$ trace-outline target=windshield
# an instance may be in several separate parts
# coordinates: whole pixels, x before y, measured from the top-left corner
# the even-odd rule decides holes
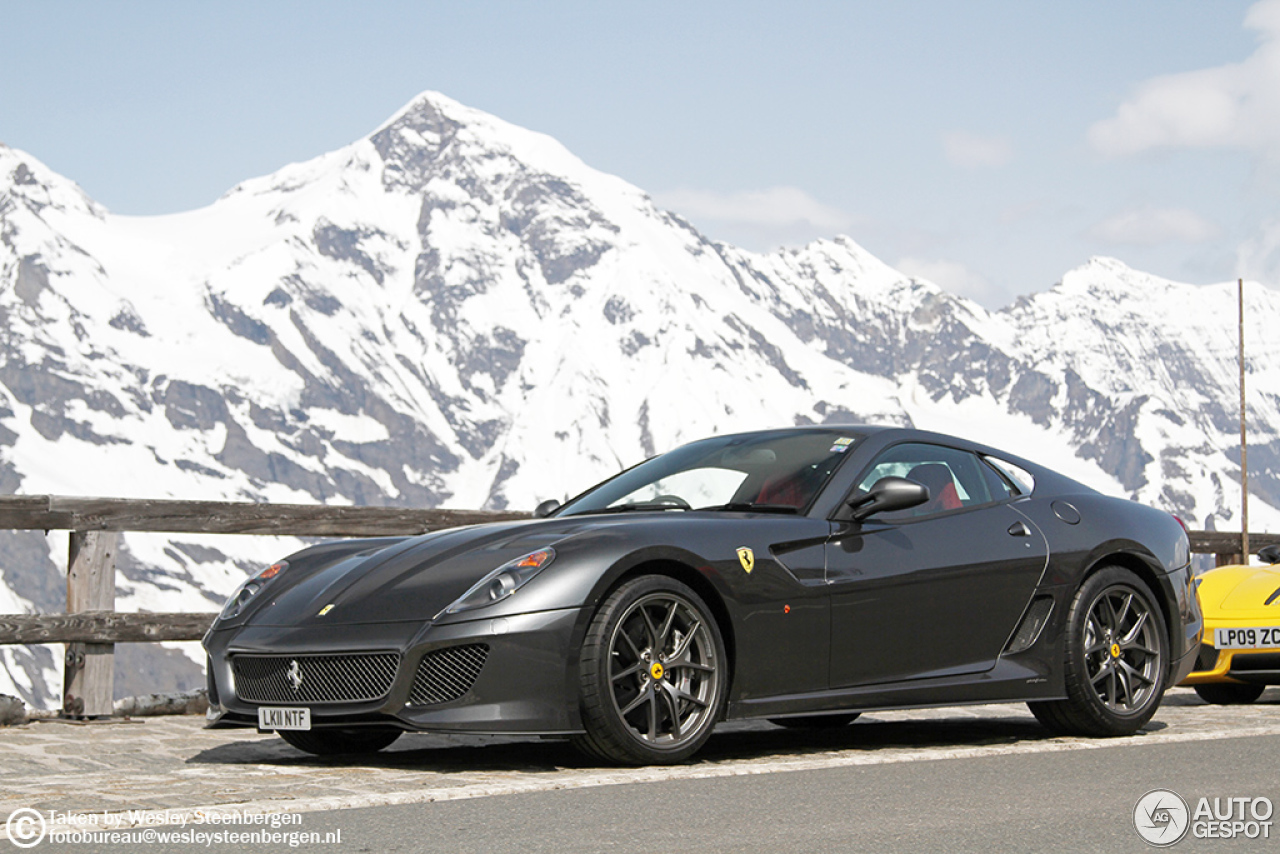
[[[641,463],[569,502],[556,516],[639,510],[687,510],[694,509],[747,510],[799,513],[812,501],[850,449],[863,437],[846,429],[817,430],[807,429],[729,436],[697,441]]]

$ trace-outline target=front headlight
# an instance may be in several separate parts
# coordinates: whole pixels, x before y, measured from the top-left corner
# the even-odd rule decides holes
[[[246,604],[254,598],[269,581],[277,576],[288,568],[288,562],[282,561],[270,566],[241,584],[227,601],[220,614],[219,619],[230,619],[240,614]]]
[[[486,606],[509,597],[553,560],[555,553],[552,548],[546,548],[528,554],[502,565],[485,576],[441,613],[450,614]]]

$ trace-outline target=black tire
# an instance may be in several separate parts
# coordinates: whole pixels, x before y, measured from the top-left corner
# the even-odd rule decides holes
[[[780,727],[791,729],[834,729],[846,726],[858,718],[861,713],[845,713],[841,714],[821,715],[812,715],[784,718],[768,718],[769,722]]]
[[[397,740],[402,733],[399,729],[374,727],[376,728],[341,728],[301,731],[279,730],[278,734],[289,744],[305,752],[321,756],[347,754],[372,753],[382,750]]]
[[[728,659],[717,623],[702,599],[686,585],[667,576],[648,575],[626,581],[601,604],[587,630],[580,659],[580,705],[585,734],[572,739],[578,748],[593,758],[629,765],[668,764],[684,761],[704,745],[725,707],[729,675]]]
[[[1131,735],[1152,719],[1166,687],[1168,672],[1168,641],[1162,612],[1149,588],[1132,572],[1119,566],[1101,568],[1082,583],[1069,608],[1064,643],[1064,676],[1068,697],[1062,700],[1032,702],[1028,704],[1037,719],[1054,734],[1105,737]]]
[[[1261,696],[1265,689],[1264,685],[1244,683],[1207,683],[1193,686],[1195,691],[1199,697],[1208,703],[1222,705],[1236,705],[1253,703]]]

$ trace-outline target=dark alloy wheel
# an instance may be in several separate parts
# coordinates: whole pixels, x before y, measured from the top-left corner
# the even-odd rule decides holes
[[[1264,685],[1241,683],[1209,683],[1194,686],[1194,690],[1200,698],[1211,704],[1228,705],[1247,704],[1252,703],[1260,697],[1265,689]]]
[[[781,727],[792,729],[834,729],[843,727],[851,723],[859,717],[860,713],[842,713],[840,714],[818,715],[808,715],[784,718],[768,718],[769,722]]]
[[[580,749],[596,758],[624,764],[665,764],[683,761],[704,745],[722,712],[726,698],[729,665],[719,629],[704,601],[688,586],[667,576],[644,576],[625,582],[605,600],[591,622],[583,643],[580,671],[581,709],[586,734],[573,739]]]
[[[1034,702],[1029,705],[1038,720],[1056,734],[1099,736],[1130,735],[1142,727],[1155,713],[1164,691],[1168,668],[1167,653],[1168,642],[1162,613],[1148,587],[1130,570],[1115,566],[1103,568],[1089,577],[1077,592],[1069,611],[1064,642],[1065,653],[1064,674],[1068,697],[1064,700]]]
[[[341,728],[300,731],[278,730],[278,734],[287,742],[298,749],[317,755],[330,755],[368,753],[380,751],[398,739],[403,731],[393,728],[371,727],[367,728]]]

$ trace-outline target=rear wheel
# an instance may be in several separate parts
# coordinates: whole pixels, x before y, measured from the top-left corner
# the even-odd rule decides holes
[[[727,697],[728,662],[719,629],[704,601],[688,586],[667,576],[643,576],[624,583],[601,604],[587,631],[582,650],[580,669],[580,705],[586,734],[573,739],[579,748],[592,757],[623,764],[668,764],[685,760],[705,744],[721,714]]]
[[[1099,736],[1120,736],[1134,733],[1150,720],[1161,701],[1167,676],[1167,639],[1163,617],[1148,587],[1128,569],[1107,566],[1088,578],[1078,591],[1069,610],[1066,627],[1064,673],[1068,699],[1035,702],[1028,704],[1039,721],[1056,734]]]
[[[301,731],[279,730],[278,734],[291,745],[303,751],[317,755],[331,755],[365,753],[371,753],[379,751],[396,741],[402,733],[398,728],[341,728]]]
[[[1194,686],[1194,690],[1200,698],[1211,704],[1231,705],[1252,703],[1258,699],[1265,690],[1265,686],[1261,685],[1241,683],[1209,683]]]
[[[858,718],[860,713],[843,713],[845,714],[821,715],[811,715],[783,718],[768,718],[769,722],[781,727],[792,729],[833,729],[843,727],[851,723]]]

